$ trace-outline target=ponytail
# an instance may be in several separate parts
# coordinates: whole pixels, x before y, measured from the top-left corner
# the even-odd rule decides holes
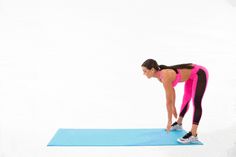
[[[184,63],[186,64],[181,64],[169,66],[163,65],[159,65],[160,70],[167,69],[172,69],[177,73],[178,73],[177,69],[192,69],[193,67],[192,63]]]
[[[157,65],[159,64],[155,61],[157,60],[152,59],[148,59],[141,65],[143,66],[150,70],[153,68],[158,71],[165,69],[172,69],[177,73],[178,73],[177,69],[191,69],[193,68],[193,64],[191,63],[181,64],[169,66],[163,65]]]

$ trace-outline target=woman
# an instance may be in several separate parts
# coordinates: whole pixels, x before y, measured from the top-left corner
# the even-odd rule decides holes
[[[197,133],[197,129],[201,118],[202,112],[202,107],[201,103],[207,85],[208,77],[208,72],[205,67],[194,64],[188,63],[190,64],[182,64],[171,66],[162,65],[158,65],[156,61],[152,59],[147,59],[142,65],[142,69],[144,74],[149,78],[156,78],[162,83],[165,90],[166,96],[166,104],[168,115],[168,121],[166,131],[174,130],[178,130],[182,129],[182,121],[186,112],[188,111],[189,105],[191,98],[193,103],[194,108],[192,126],[191,131],[189,132],[181,138],[180,137],[177,141],[184,144],[198,142]],[[176,122],[172,123],[172,113],[176,119],[177,118],[177,114],[175,106],[175,92],[174,88],[178,82],[185,82],[184,94],[181,107],[179,116]]]

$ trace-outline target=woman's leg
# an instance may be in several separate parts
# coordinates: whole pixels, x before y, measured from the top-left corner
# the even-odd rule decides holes
[[[189,103],[191,99],[192,95],[192,89],[193,81],[194,80],[190,79],[186,81],[184,89],[184,94],[181,107],[180,112],[179,118],[178,118],[177,122],[178,124],[182,124],[182,121],[184,116],[188,110],[189,108]]]
[[[196,136],[197,135],[197,131],[198,125],[200,121],[202,114],[202,106],[201,104],[202,100],[206,87],[208,78],[208,74],[206,70],[199,69],[196,76],[193,80],[193,97],[193,102],[194,110],[193,117],[192,130],[191,128],[192,135]]]

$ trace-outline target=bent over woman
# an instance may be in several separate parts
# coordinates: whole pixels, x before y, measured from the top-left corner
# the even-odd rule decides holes
[[[182,122],[185,115],[189,108],[190,99],[192,101],[194,108],[191,131],[190,131],[185,135],[177,140],[179,142],[184,144],[198,142],[197,131],[202,114],[202,99],[207,86],[208,78],[208,72],[206,68],[202,66],[195,64],[190,63],[186,64],[173,65],[173,66],[160,65],[153,59],[147,59],[142,65],[142,69],[144,74],[149,78],[156,78],[162,83],[165,90],[166,96],[166,104],[168,116],[168,120],[166,130],[169,131],[179,130],[182,129]],[[175,106],[175,91],[174,87],[180,82],[185,82],[184,90],[184,94],[180,111],[178,117]],[[172,124],[172,114],[175,118],[179,118]]]

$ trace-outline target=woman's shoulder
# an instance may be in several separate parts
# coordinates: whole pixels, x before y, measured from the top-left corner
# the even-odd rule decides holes
[[[165,69],[161,70],[161,78],[162,80],[166,80],[169,81],[167,80],[173,81],[174,80],[176,76],[176,72],[172,69]]]
[[[165,69],[161,70],[162,73],[166,75],[168,75],[175,74],[175,70],[173,69]]]

